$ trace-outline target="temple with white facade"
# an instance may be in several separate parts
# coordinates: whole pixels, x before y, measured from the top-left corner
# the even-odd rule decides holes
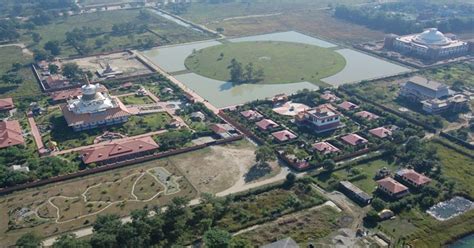
[[[449,58],[463,56],[469,53],[469,43],[458,39],[453,35],[446,35],[442,33],[435,28],[430,28],[419,34],[412,34],[403,36],[399,36],[391,34],[385,37],[384,48],[397,51],[406,54],[430,60],[440,60],[445,58]]]
[[[86,130],[104,126],[112,125],[127,122],[131,114],[124,104],[116,97],[111,96],[104,92],[99,92],[99,84],[93,85],[88,80],[87,84],[83,85],[81,89],[82,94],[76,98],[68,100],[66,104],[61,105],[61,109],[69,127],[72,127],[76,131]]]

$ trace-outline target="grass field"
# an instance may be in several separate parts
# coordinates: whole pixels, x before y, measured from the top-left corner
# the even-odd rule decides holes
[[[123,104],[128,105],[134,105],[149,104],[154,103],[152,99],[147,96],[141,96],[132,95],[128,96],[120,97],[120,101],[121,100]]]
[[[340,227],[340,226],[337,222],[342,215],[329,206],[324,206],[324,207],[316,209],[307,210],[284,217],[276,221],[265,224],[254,230],[241,234],[240,236],[249,240],[255,245],[264,245],[287,237],[291,237],[304,248],[308,241],[314,242],[326,236]]]
[[[120,180],[132,175],[142,173],[150,168],[162,167],[169,171],[173,176],[178,177],[177,181],[181,190],[175,194],[169,195],[160,195],[148,202],[132,201],[124,201],[112,205],[101,213],[114,213],[122,216],[129,215],[132,210],[155,206],[162,206],[168,203],[172,198],[180,196],[192,199],[198,195],[192,186],[173,164],[166,159],[161,159],[142,163],[116,170],[97,174],[81,178],[75,179],[62,183],[53,184],[38,188],[16,192],[9,195],[0,197],[0,208],[5,211],[0,211],[0,247],[7,247],[14,244],[17,238],[26,232],[33,231],[40,235],[45,236],[55,235],[59,233],[79,228],[83,226],[92,224],[97,215],[93,215],[84,218],[76,219],[79,214],[89,214],[105,207],[108,203],[94,203],[90,204],[83,201],[81,195],[87,188],[101,183],[114,182],[113,190],[107,187],[107,194],[113,194],[115,200],[122,194],[122,198],[128,197],[126,192],[131,193],[131,187],[123,187],[115,185],[121,181]],[[60,209],[60,221],[72,220],[71,221],[58,224],[54,223],[53,218],[56,218],[56,210],[52,207],[48,207],[49,204],[44,204],[38,211],[41,217],[51,218],[41,222],[37,222],[33,227],[20,229],[9,229],[9,211],[24,207],[33,209],[46,202],[50,197]],[[137,182],[135,193],[139,200],[143,197],[156,191],[157,187],[151,185],[149,179],[145,178]],[[75,198],[67,200],[62,197],[68,197]],[[145,189],[138,193],[142,187]],[[100,190],[99,194],[103,194]]]
[[[442,173],[447,177],[456,182],[455,186],[455,190],[463,192],[474,198],[474,186],[472,182],[474,181],[474,173],[472,169],[474,168],[474,161],[470,158],[459,153],[447,147],[437,143],[432,144],[437,148],[437,153],[440,159],[442,166]]]
[[[319,174],[316,178],[319,185],[327,189],[333,189],[337,186],[337,182],[345,180],[349,180],[355,185],[367,193],[370,194],[375,190],[377,185],[374,177],[377,171],[385,167],[392,171],[393,174],[398,168],[395,164],[386,162],[386,160],[378,159],[366,163],[357,165],[352,167],[334,172],[330,174],[324,173]],[[351,179],[356,177],[356,180]]]
[[[455,81],[461,81],[467,86],[474,87],[474,66],[467,62],[466,63],[462,63],[445,66],[443,67],[426,70],[422,73],[423,75],[434,79],[444,83],[448,85],[452,85]]]
[[[28,54],[23,53],[21,48],[14,46],[10,46],[6,47],[0,47],[0,58],[2,58],[0,61],[0,76],[1,76],[12,70],[12,63],[19,63],[23,65],[17,72],[12,72],[17,76],[22,79],[22,83],[18,84],[3,82],[0,78],[0,97],[13,97],[16,105],[21,104],[20,100],[27,98],[35,99],[35,97],[37,102],[38,100],[37,96],[41,94],[41,91],[37,82],[29,65],[32,61],[32,56]],[[29,102],[25,102],[24,105],[29,104]]]
[[[258,83],[272,84],[308,81],[314,83],[321,83],[320,79],[333,75],[342,70],[345,65],[345,60],[342,56],[331,50],[315,46],[292,43],[280,42],[242,42],[240,43],[228,43],[200,50],[187,58],[185,64],[187,68],[196,73],[214,79],[226,81],[230,80],[230,73],[228,68],[231,60],[235,58],[239,62],[245,67],[248,63],[253,63],[255,69],[263,69],[265,75],[264,80]]]
[[[152,39],[156,45],[159,45],[178,42],[199,40],[207,38],[205,34],[194,32],[173,22],[167,20],[149,11],[149,15],[148,19],[141,19],[140,14],[140,10],[135,9],[133,10],[123,10],[107,11],[77,15],[63,18],[58,18],[50,24],[42,26],[38,26],[33,32],[39,33],[42,38],[38,44],[32,41],[31,31],[23,30],[21,40],[33,48],[43,48],[45,43],[51,40],[58,40],[61,44],[61,56],[65,56],[74,55],[78,53],[75,49],[66,42],[66,32],[70,32],[75,28],[81,28],[86,27],[94,30],[94,34],[89,36],[86,40],[87,47],[91,49],[91,53],[137,47],[148,39]],[[157,35],[148,31],[141,33],[136,29],[125,34],[114,34],[112,30],[113,24],[122,24],[125,23],[139,25],[147,25],[147,27],[155,32],[160,33]],[[97,47],[95,41],[99,39],[105,43]]]

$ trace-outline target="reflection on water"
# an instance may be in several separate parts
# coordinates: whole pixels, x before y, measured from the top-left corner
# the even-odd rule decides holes
[[[292,94],[304,89],[317,90],[318,86],[308,82],[293,83],[285,84],[245,84],[235,85],[231,82],[227,82],[211,79],[192,73],[176,76],[177,79],[215,106],[220,108],[225,107],[232,106],[260,99],[264,99],[282,93]]]

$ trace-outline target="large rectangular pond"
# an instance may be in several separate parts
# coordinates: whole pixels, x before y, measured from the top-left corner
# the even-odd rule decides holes
[[[154,64],[158,65],[163,69],[168,72],[174,72],[186,70],[184,62],[187,57],[192,54],[193,50],[198,50],[217,45],[222,44],[217,41],[205,41],[203,42],[197,42],[185,44],[162,47],[153,48],[149,50],[142,52],[142,54],[151,60]]]
[[[332,43],[296,32],[292,31],[230,39],[229,42],[266,41],[271,41],[294,42],[334,49],[346,59],[346,67],[338,73],[332,76],[322,79],[322,81],[336,87],[343,84],[352,83],[372,79],[394,75],[410,71],[410,69],[351,49],[337,49],[337,45]],[[217,107],[226,107],[272,96],[281,93],[291,94],[303,89],[318,89],[316,85],[306,82],[272,85],[261,85],[247,84],[235,86],[228,82],[224,82],[203,77],[193,73],[186,73],[175,77],[179,80],[211,103]],[[170,73],[177,72],[183,73],[186,69],[185,64],[185,59],[194,51],[221,44],[219,41],[214,40],[162,47],[155,48],[142,52],[151,62]]]
[[[322,79],[322,81],[332,85],[337,86],[344,84],[358,82],[364,80],[368,80],[405,73],[410,71],[410,69],[393,63],[350,49],[341,49],[335,51],[342,55],[346,60],[346,67],[338,73],[332,76]]]
[[[318,86],[308,82],[304,82],[287,84],[268,84],[264,85],[260,84],[243,84],[234,86],[232,82],[227,82],[211,79],[192,73],[180,75],[174,77],[215,106],[219,108],[228,107],[260,99],[268,98],[283,92],[289,94],[293,94],[300,90],[305,89],[317,90]]]
[[[266,34],[253,36],[245,37],[231,39],[228,41],[235,42],[261,41],[271,41],[290,42],[299,43],[317,46],[325,48],[337,47],[337,45],[328,42],[323,40],[312,37],[293,31],[283,32]]]

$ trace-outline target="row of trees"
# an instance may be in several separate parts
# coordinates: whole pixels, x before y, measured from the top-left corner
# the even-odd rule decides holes
[[[466,17],[453,17],[440,21],[427,21],[419,22],[415,20],[408,19],[406,15],[398,13],[394,13],[389,11],[370,11],[367,9],[350,7],[342,5],[335,8],[334,16],[340,19],[346,20],[357,24],[366,26],[370,28],[381,30],[388,33],[395,33],[401,35],[420,32],[425,28],[436,27],[443,32],[456,32],[468,30],[471,30],[474,25],[474,17],[464,16]]]
[[[265,74],[264,76],[264,72],[262,68],[256,69],[255,68],[254,64],[250,62],[245,67],[239,62],[234,58],[235,59],[232,59],[230,64],[228,67],[230,74],[230,78],[231,82],[239,84],[244,83],[256,83],[264,80]]]

